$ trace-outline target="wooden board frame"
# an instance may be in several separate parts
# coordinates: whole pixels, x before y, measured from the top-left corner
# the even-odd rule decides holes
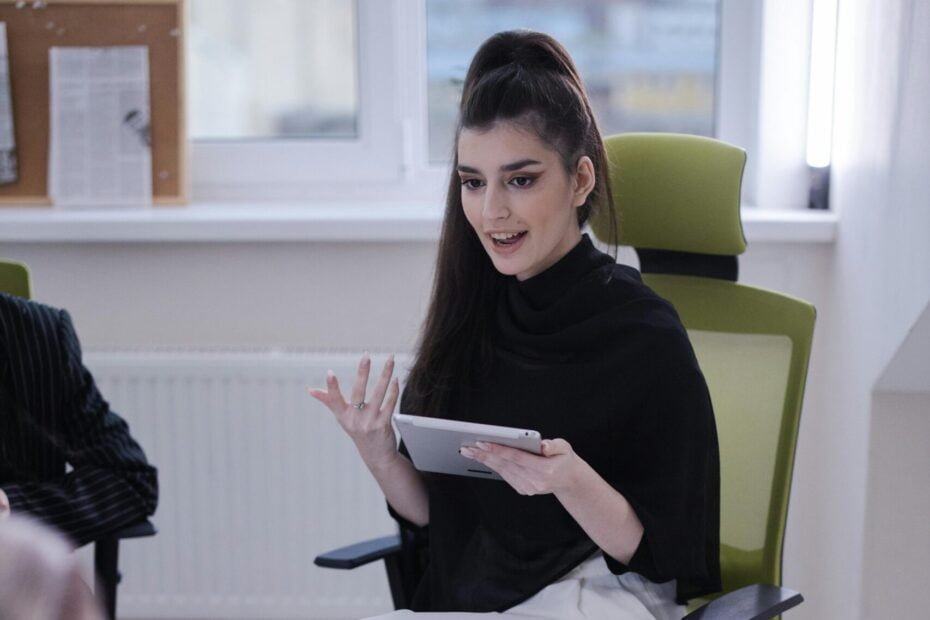
[[[15,139],[19,177],[15,183],[0,186],[0,205],[50,205],[47,189],[49,138],[49,71],[48,48],[55,46],[147,45],[149,49],[153,204],[160,205],[187,203],[189,193],[188,146],[185,123],[184,45],[185,25],[185,0],[49,0],[45,2],[14,0],[0,0],[0,21],[6,22]]]

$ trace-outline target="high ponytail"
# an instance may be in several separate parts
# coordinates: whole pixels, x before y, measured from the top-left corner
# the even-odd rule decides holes
[[[497,69],[519,67],[528,71],[547,71],[566,76],[577,86],[581,86],[581,79],[569,55],[562,45],[546,34],[523,30],[499,32],[485,41],[476,53],[466,75],[461,102],[462,106],[469,99],[471,89],[479,79]]]
[[[452,388],[465,387],[486,367],[491,354],[489,309],[493,307],[505,279],[497,272],[463,213],[456,146],[462,129],[488,129],[500,122],[515,124],[534,135],[557,152],[568,175],[574,172],[582,155],[592,159],[596,181],[584,204],[575,211],[581,228],[594,213],[604,209],[612,230],[610,245],[616,245],[617,236],[610,189],[606,151],[578,71],[564,47],[547,34],[523,30],[501,32],[487,39],[476,53],[467,72],[463,88],[444,217],[430,306],[422,331],[415,362],[410,373],[401,406],[404,412],[426,415],[450,415]]]

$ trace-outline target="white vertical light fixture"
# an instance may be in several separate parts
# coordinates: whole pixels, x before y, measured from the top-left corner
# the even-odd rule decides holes
[[[806,159],[810,174],[809,207],[817,209],[829,209],[829,185],[833,123],[835,58],[836,53],[837,15],[838,0],[812,0],[813,5],[808,100],[808,118]]]

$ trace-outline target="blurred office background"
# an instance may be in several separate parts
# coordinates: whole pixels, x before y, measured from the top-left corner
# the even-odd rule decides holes
[[[784,559],[784,584],[803,592],[807,601],[789,617],[861,619],[922,616],[930,545],[924,516],[930,512],[930,201],[930,118],[930,4],[919,0],[839,0],[829,212],[808,211],[807,106],[812,0],[471,0],[188,0],[187,120],[192,146],[193,203],[153,213],[0,213],[0,254],[30,264],[36,299],[70,309],[103,392],[129,422],[162,474],[157,538],[123,544],[120,615],[127,618],[348,618],[389,609],[387,586],[380,565],[345,573],[316,569],[311,558],[325,549],[393,531],[376,487],[330,415],[304,394],[305,385],[321,385],[328,367],[346,375],[361,352],[410,354],[428,300],[457,96],[470,56],[485,37],[501,29],[527,27],[551,32],[578,61],[605,134],[627,131],[673,131],[716,136],[743,146],[750,154],[743,194],[748,251],[741,261],[740,280],[797,295],[817,305],[818,321],[798,448]]]

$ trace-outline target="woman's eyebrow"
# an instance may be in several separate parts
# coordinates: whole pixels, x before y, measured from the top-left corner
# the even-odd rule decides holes
[[[508,164],[501,166],[500,170],[506,172],[518,170],[524,167],[532,165],[540,164],[543,163],[537,160],[529,159],[524,159]]]
[[[517,170],[527,166],[541,164],[542,162],[532,159],[527,158],[512,163],[506,164],[500,167],[500,170],[504,172],[509,172]],[[476,174],[480,174],[479,169],[464,165],[457,165],[457,171],[465,173]]]

